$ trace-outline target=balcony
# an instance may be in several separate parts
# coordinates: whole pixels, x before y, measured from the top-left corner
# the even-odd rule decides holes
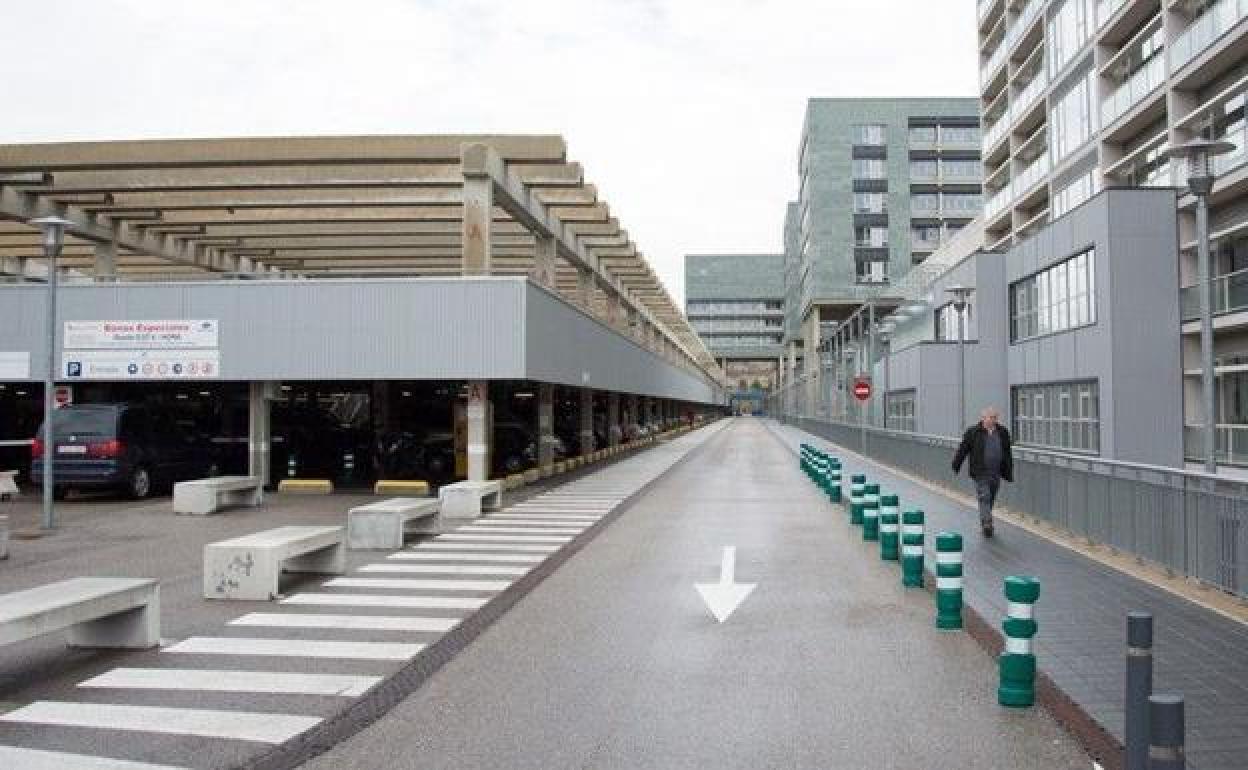
[[[1096,7],[1096,22],[1098,30],[1104,27],[1109,21],[1123,6],[1127,4],[1128,0],[1098,0]]]
[[[999,140],[1005,136],[1010,126],[1010,116],[1008,111],[1001,115],[997,121],[984,133],[983,151],[986,156],[995,147]]]
[[[1177,72],[1248,15],[1248,0],[1221,0],[1210,7],[1180,34],[1171,45],[1169,52],[1171,73]]]
[[[1102,104],[1102,114],[1101,127],[1107,127],[1163,84],[1166,78],[1165,63],[1162,56],[1158,55],[1153,57],[1117,88]]]
[[[1012,186],[1019,196],[1024,195],[1039,182],[1045,179],[1050,169],[1049,155],[1047,151],[1042,154],[1017,176]]]
[[[1008,54],[1009,49],[1003,40],[997,47],[985,65],[981,68],[980,75],[981,87],[985,86],[991,81],[993,76],[1004,62]]]
[[[988,222],[992,220],[1003,211],[1006,210],[1013,199],[1013,191],[1016,185],[1012,182],[1003,187],[995,194],[986,201],[983,208],[985,221]]]
[[[1248,466],[1248,424],[1215,424],[1215,458],[1219,464],[1241,466]],[[1203,461],[1203,424],[1189,424],[1184,426],[1184,451],[1185,459],[1191,461]]]
[[[1011,51],[1024,36],[1037,16],[1042,10],[1046,0],[1031,0],[1015,20],[1011,27],[1006,32],[1002,48],[1007,51]]]
[[[1213,316],[1248,309],[1248,268],[1216,277],[1213,283]],[[1197,285],[1180,288],[1180,309],[1182,322],[1200,319],[1200,298]]]

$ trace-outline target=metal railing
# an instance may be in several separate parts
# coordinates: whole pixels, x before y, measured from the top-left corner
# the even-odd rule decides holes
[[[1248,309],[1248,268],[1246,268],[1216,277],[1213,283],[1213,314],[1219,314]],[[1180,304],[1181,318],[1184,322],[1200,318],[1200,309],[1199,284],[1180,288]]]
[[[1221,0],[1211,6],[1176,37],[1169,50],[1170,64],[1170,72],[1175,73],[1207,48],[1248,14],[1248,0]]]
[[[1098,0],[1096,7],[1096,21],[1098,29],[1103,28],[1106,24],[1122,6],[1126,4],[1127,0]]]
[[[1221,464],[1241,466],[1248,466],[1248,424],[1215,424],[1215,459]],[[1189,424],[1184,426],[1184,449],[1185,459],[1192,461],[1203,461],[1203,424]]]
[[[1155,91],[1165,82],[1166,77],[1164,57],[1156,54],[1146,63],[1138,69],[1107,98],[1102,103],[1102,113],[1101,126],[1108,126],[1114,121]]]
[[[1014,447],[1015,483],[1002,485],[1000,503],[1011,510],[1047,522],[1094,543],[1101,544],[1248,599],[1248,482],[1229,480],[1194,471],[1118,462],[1076,455]],[[967,492],[967,483],[953,474],[949,465],[957,443],[955,438],[904,433],[855,424],[789,416],[783,421],[841,446],[945,488]]]

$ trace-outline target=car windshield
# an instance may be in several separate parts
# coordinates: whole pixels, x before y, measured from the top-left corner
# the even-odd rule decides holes
[[[70,406],[57,410],[53,424],[55,436],[59,441],[72,436],[114,436],[117,414],[116,409],[87,408]],[[39,435],[43,435],[43,426],[40,426]]]

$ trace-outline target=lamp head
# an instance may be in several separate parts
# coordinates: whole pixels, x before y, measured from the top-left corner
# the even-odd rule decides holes
[[[1211,191],[1216,175],[1212,160],[1216,157],[1236,150],[1236,144],[1223,140],[1214,140],[1202,138],[1195,138],[1169,150],[1171,157],[1186,159],[1188,184],[1192,193],[1200,197],[1207,196]]]
[[[73,223],[63,218],[54,216],[49,216],[30,220],[29,224],[39,227],[43,231],[45,251],[54,255],[59,253],[63,245],[65,229]]]

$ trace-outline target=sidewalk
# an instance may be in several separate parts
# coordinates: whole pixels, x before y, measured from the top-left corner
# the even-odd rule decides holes
[[[928,533],[947,528],[964,534],[965,601],[997,628],[1007,609],[1001,581],[1008,574],[1033,574],[1041,579],[1042,593],[1036,609],[1039,629],[1035,644],[1039,667],[1071,699],[1121,743],[1123,731],[1125,615],[1135,609],[1154,614],[1155,691],[1180,694],[1186,698],[1188,768],[1195,770],[1242,770],[1248,766],[1248,627],[1060,546],[999,518],[994,539],[986,540],[979,535],[977,513],[962,502],[904,478],[887,468],[796,428],[768,421],[769,428],[795,452],[803,441],[820,447],[841,458],[846,489],[851,473],[864,473],[886,492],[900,494],[902,509],[922,508],[926,513]]]
[[[1006,710],[996,705],[996,663],[965,633],[936,631],[931,594],[901,587],[897,566],[886,564],[844,526],[840,515],[799,473],[795,461],[759,421],[738,418],[637,499],[618,519],[388,715],[306,766],[310,770],[408,770],[432,768],[595,768],[768,768],[940,770],[1088,770],[1092,763],[1044,710]],[[723,624],[716,623],[693,585],[718,580],[723,547],[737,546],[736,581],[757,586]]]

